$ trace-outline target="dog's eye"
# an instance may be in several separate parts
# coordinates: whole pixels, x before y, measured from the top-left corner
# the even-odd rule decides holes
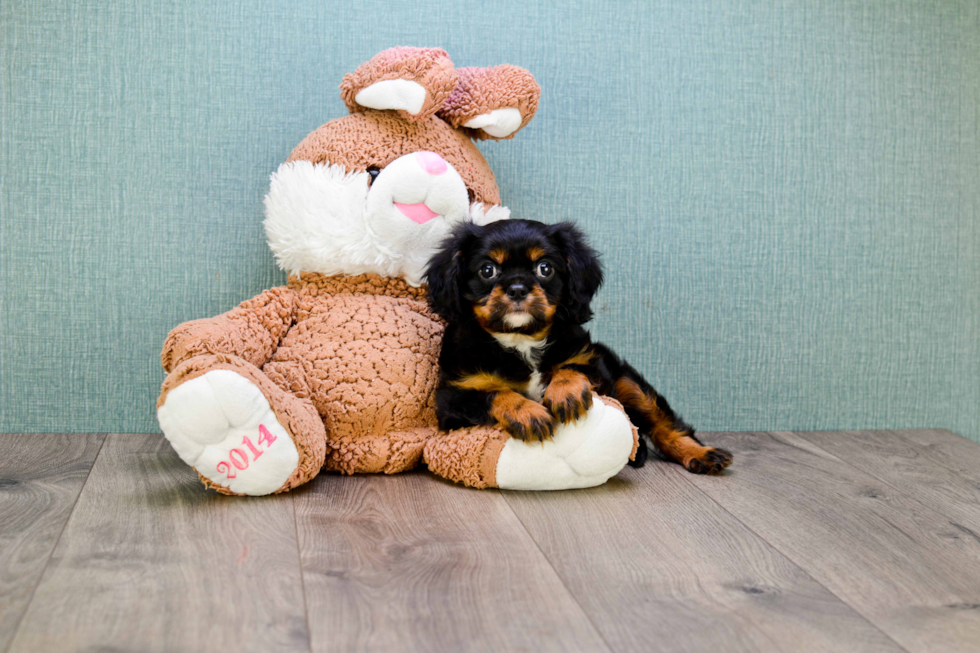
[[[535,272],[538,277],[545,280],[549,279],[554,275],[554,270],[552,266],[547,262],[542,262],[537,265]]]
[[[496,277],[497,273],[497,269],[494,265],[487,263],[482,266],[479,273],[481,277],[485,280],[490,280]]]
[[[366,170],[369,175],[368,185],[371,186],[377,178],[380,173],[380,170],[372,167]]]

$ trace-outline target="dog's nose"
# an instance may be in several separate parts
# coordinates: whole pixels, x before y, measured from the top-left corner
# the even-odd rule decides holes
[[[519,301],[524,299],[528,293],[527,287],[521,283],[514,283],[507,288],[506,293],[511,300]]]
[[[440,175],[446,172],[447,168],[447,162],[439,155],[433,152],[427,151],[420,151],[415,155],[420,166],[428,173],[432,175]]]

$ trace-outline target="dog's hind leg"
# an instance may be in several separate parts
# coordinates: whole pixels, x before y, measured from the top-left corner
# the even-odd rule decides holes
[[[598,391],[612,396],[623,405],[629,418],[641,433],[649,436],[660,453],[669,460],[679,463],[692,473],[717,473],[729,466],[733,459],[731,453],[723,449],[705,446],[695,437],[693,429],[674,413],[666,400],[630,365],[601,343],[594,343],[586,360],[577,361],[577,368],[586,370],[596,382]],[[641,467],[646,457],[645,447],[640,447],[631,465]]]
[[[659,451],[668,459],[680,463],[691,473],[718,473],[731,464],[733,456],[726,450],[703,445],[694,435],[694,430],[675,416],[664,398],[660,395],[634,372],[619,377],[615,382],[613,396],[623,404],[629,416],[642,433],[648,434]],[[632,371],[628,366],[624,365],[627,370]]]

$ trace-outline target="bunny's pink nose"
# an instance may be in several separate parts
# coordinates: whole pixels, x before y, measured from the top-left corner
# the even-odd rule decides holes
[[[447,162],[439,155],[433,152],[427,151],[419,151],[416,155],[418,161],[421,167],[427,172],[432,175],[440,175],[447,171]]]

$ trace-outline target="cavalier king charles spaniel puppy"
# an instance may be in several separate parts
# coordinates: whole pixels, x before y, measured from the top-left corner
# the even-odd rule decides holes
[[[643,436],[648,436],[662,456],[695,473],[718,473],[732,463],[732,456],[727,450],[705,446],[695,437],[694,430],[672,411],[666,400],[632,367],[602,343],[594,343],[582,325],[592,318],[590,302],[604,279],[598,256],[577,228],[568,222],[550,225],[528,220],[504,220],[482,226],[471,223],[460,224],[431,260],[427,269],[428,299],[433,310],[447,321],[440,359],[440,379],[436,394],[438,425],[446,430],[469,426],[500,424],[512,437],[531,442],[551,439],[557,425],[582,418],[592,405],[593,392],[618,399]],[[643,466],[648,454],[645,440],[642,436],[632,466]]]

